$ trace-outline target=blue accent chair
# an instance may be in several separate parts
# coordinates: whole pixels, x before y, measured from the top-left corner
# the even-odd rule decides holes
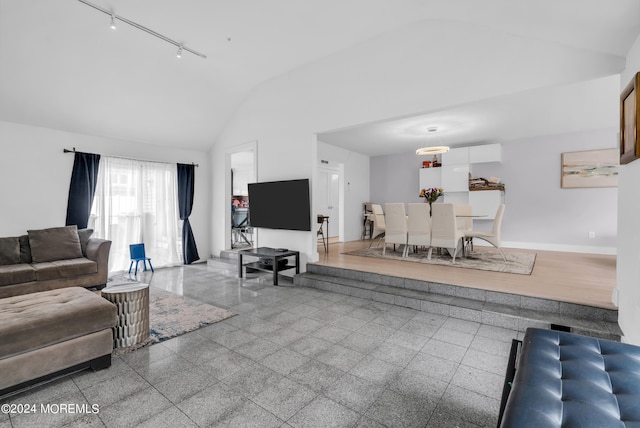
[[[131,261],[129,270],[129,274],[130,274],[135,261],[135,271],[134,275],[137,275],[138,267],[138,263],[142,261],[143,262],[144,270],[145,272],[147,270],[146,263],[148,260],[151,271],[154,272],[154,269],[151,263],[151,259],[148,257],[146,257],[144,243],[139,244],[130,244],[130,255]]]

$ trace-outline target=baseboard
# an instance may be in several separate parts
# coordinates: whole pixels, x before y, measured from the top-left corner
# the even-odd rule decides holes
[[[611,255],[617,255],[617,248],[613,247],[586,246],[558,244],[536,243],[520,242],[502,241],[502,247],[507,248],[525,249],[551,251],[581,253]],[[474,246],[490,246],[490,244],[484,242],[478,239],[479,240],[474,240]]]

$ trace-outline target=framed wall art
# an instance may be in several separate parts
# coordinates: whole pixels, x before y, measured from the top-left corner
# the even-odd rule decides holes
[[[561,153],[562,163],[561,188],[587,188],[610,187],[617,187],[618,183],[618,174],[619,156],[617,148],[607,149],[571,152]]]
[[[640,122],[640,110],[639,106],[640,98],[638,92],[640,72],[635,74],[632,80],[622,92],[620,98],[620,164],[626,164],[640,158],[640,141],[638,133],[638,125]]]

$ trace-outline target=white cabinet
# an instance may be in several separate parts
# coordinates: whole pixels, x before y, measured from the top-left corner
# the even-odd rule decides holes
[[[438,188],[442,187],[441,180],[441,168],[424,168],[420,169],[419,182],[420,188],[419,190],[423,189],[434,188]]]
[[[465,164],[469,163],[469,147],[464,147],[462,148],[456,148],[452,149],[448,152],[442,154],[442,163],[444,167],[444,165]]]
[[[461,192],[469,190],[468,180],[469,174],[469,164],[448,165],[444,165],[440,168],[442,171],[442,186],[445,192]]]
[[[465,147],[461,148],[452,149],[448,152],[442,155],[442,165],[441,169],[442,178],[441,182],[445,192],[468,192],[469,162],[469,147]]]
[[[472,211],[474,215],[487,215],[487,217],[480,218],[482,220],[490,220],[494,219],[498,208],[501,203],[503,203],[503,191],[499,190],[478,190],[478,191],[469,191],[469,204],[472,205]]]
[[[504,192],[500,190],[487,190],[469,191],[469,174],[474,163],[501,162],[501,144],[490,144],[486,145],[466,147],[453,149],[446,153],[442,154],[442,167],[436,168],[424,168],[420,170],[420,188],[440,187],[444,189],[444,202],[459,204],[471,204],[473,215],[487,215],[479,220],[494,220],[499,205],[503,202]]]
[[[487,145],[475,146],[469,147],[469,163],[501,162],[501,144],[489,144]]]
[[[469,192],[446,192],[445,190],[444,197],[444,203],[452,203],[458,205],[465,205],[469,204]]]

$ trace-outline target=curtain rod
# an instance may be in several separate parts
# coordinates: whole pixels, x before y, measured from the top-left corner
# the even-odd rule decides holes
[[[167,162],[150,160],[138,159],[130,158],[115,156],[106,156],[109,157],[115,158],[119,159],[130,160],[146,162],[157,163],[170,164],[174,164],[171,162]],[[63,153],[75,153],[77,152],[75,147],[74,147],[70,150],[65,148],[63,149]],[[190,163],[195,167],[199,167],[199,164],[194,163]]]

